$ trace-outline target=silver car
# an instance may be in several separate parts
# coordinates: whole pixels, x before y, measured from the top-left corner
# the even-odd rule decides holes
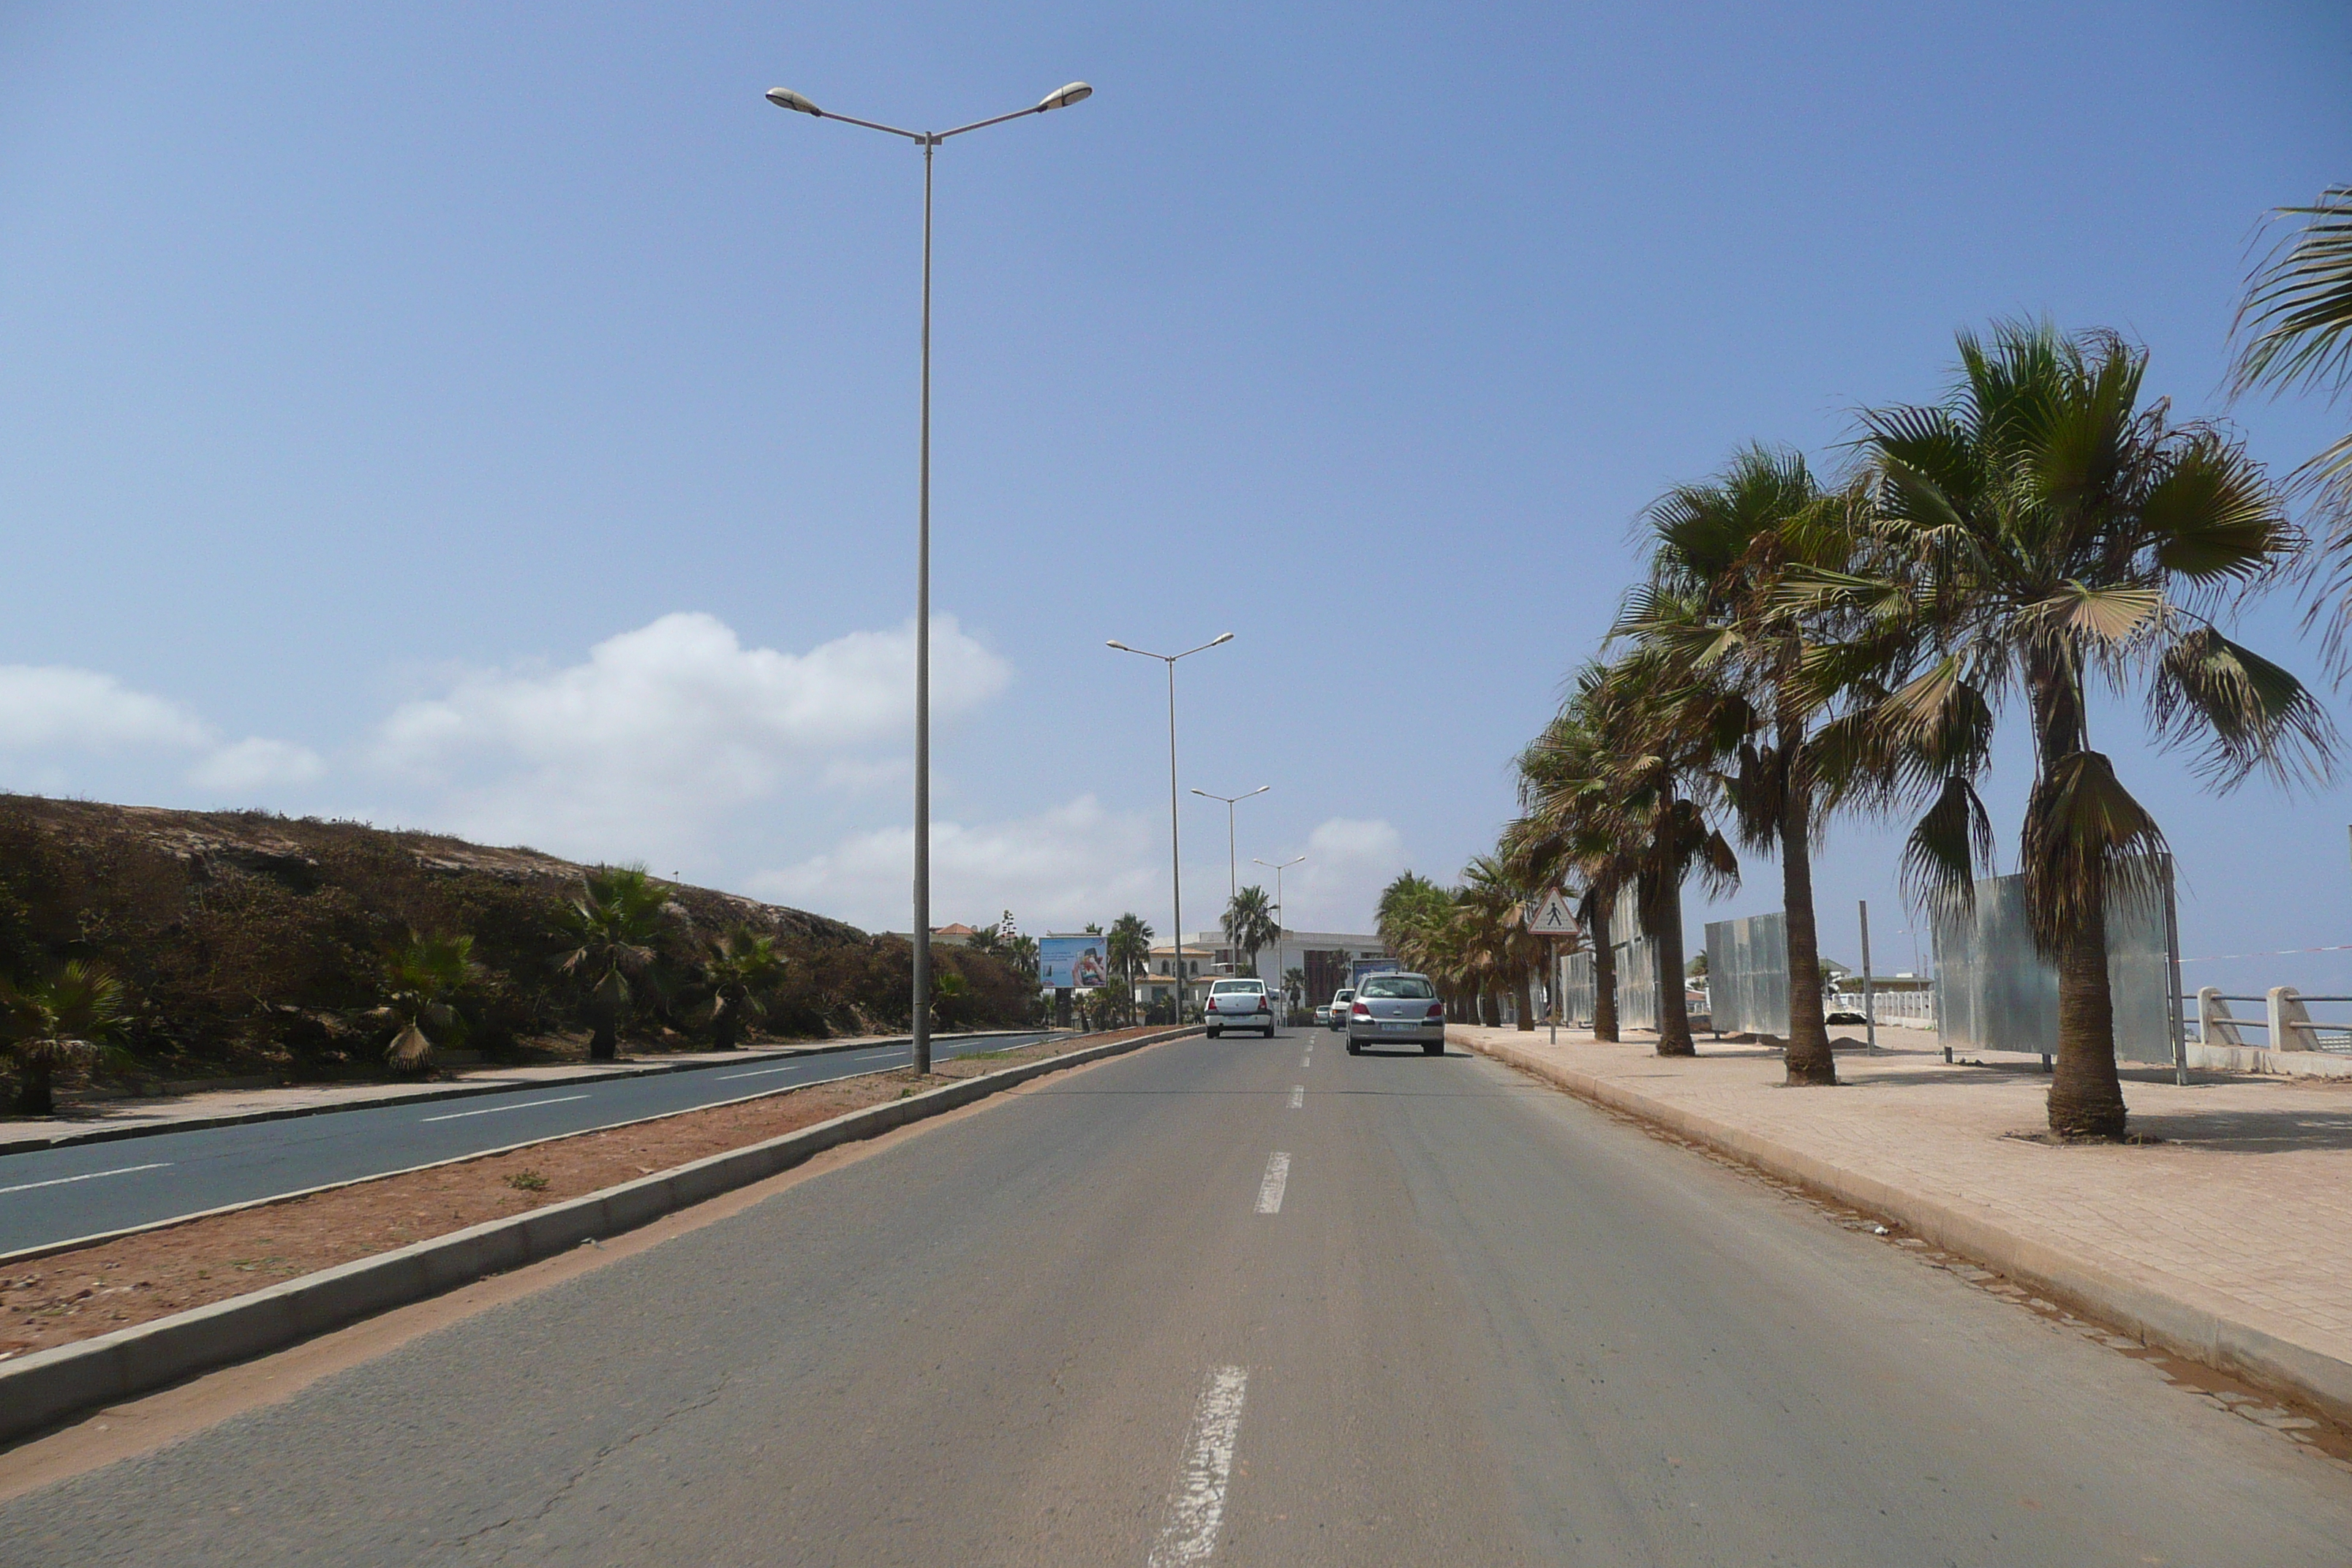
[[[1328,1006],[1325,1021],[1328,1028],[1336,1032],[1344,1027],[1350,1005],[1357,993],[1351,988],[1339,988]]]
[[[1444,1006],[1427,976],[1404,971],[1374,974],[1365,977],[1348,1007],[1346,1026],[1348,1053],[1359,1055],[1367,1043],[1418,1043],[1427,1055],[1444,1054]]]

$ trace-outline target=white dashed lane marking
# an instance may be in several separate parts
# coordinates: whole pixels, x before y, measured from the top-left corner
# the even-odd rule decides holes
[[[477,1116],[570,1102],[588,1099],[589,1095],[579,1095],[544,1099],[531,1101],[496,1106],[479,1110],[438,1115],[421,1119],[425,1122],[437,1122]]]
[[[1233,1468],[1248,1375],[1244,1368],[1229,1366],[1214,1369],[1198,1399],[1184,1465],[1172,1495],[1168,1521],[1149,1558],[1149,1568],[1181,1568],[1208,1562],[1215,1551],[1228,1481]]]
[[[1255,1212],[1261,1215],[1279,1214],[1284,1196],[1291,1157],[1287,1152],[1278,1152],[1271,1155],[1260,1187]]]
[[[173,1163],[153,1163],[66,1177],[51,1179],[0,1187],[0,1194],[71,1184],[116,1175],[132,1173],[168,1167]]]
[[[1295,1085],[1290,1091],[1289,1109],[1297,1110],[1303,1109],[1304,1085]]]

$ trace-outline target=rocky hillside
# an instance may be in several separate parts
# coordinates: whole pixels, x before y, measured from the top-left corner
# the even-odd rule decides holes
[[[0,795],[0,974],[32,975],[75,957],[102,962],[124,981],[134,1016],[124,1044],[139,1069],[173,1073],[336,1070],[381,1059],[383,1028],[364,1016],[379,1001],[384,954],[411,932],[471,935],[485,976],[464,999],[469,1047],[499,1055],[563,1049],[584,1023],[583,995],[558,966],[564,948],[552,917],[589,868],[526,848],[490,848],[447,837],[256,813],[202,813]],[[761,1032],[801,1037],[906,1025],[908,945],[819,916],[700,888],[661,882],[670,900],[659,962],[624,1034],[641,1042],[694,1043],[709,997],[698,974],[711,938],[741,925],[772,935],[788,961]],[[942,950],[942,969],[962,975],[942,1026],[1022,1021],[1033,1002],[1029,985],[990,956]]]

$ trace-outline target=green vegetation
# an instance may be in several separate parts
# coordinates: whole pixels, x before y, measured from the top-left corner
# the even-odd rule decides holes
[[[580,1037],[609,1021],[614,1046],[698,1049],[761,1029],[791,1039],[906,1028],[911,951],[902,939],[869,936],[837,921],[696,888],[644,880],[651,929],[596,930],[651,953],[641,970],[622,969],[628,1000],[605,1017],[604,969],[584,957],[579,906],[611,903],[609,874],[524,849],[490,849],[443,837],[251,813],[196,814],[0,795],[0,977],[16,995],[38,992],[72,962],[113,976],[119,1017],[110,1033],[65,1030],[58,1038],[116,1042],[108,1057],[61,1046],[45,1068],[10,1045],[0,1048],[0,1097],[20,1106],[37,1100],[37,1078],[71,1093],[87,1072],[142,1079],[259,1075],[300,1079],[384,1070],[388,1045],[415,1031],[440,1056],[459,1046],[504,1060],[578,1053]],[[940,947],[937,973],[960,976],[959,1019],[974,1026],[1026,1024],[1035,1013],[1034,984],[1009,956]],[[751,938],[767,941],[778,967],[711,965],[719,942],[750,959]]]
[[[1270,897],[1261,886],[1242,887],[1232,898],[1221,921],[1227,942],[1244,955],[1250,973],[1255,974],[1257,952],[1279,941],[1279,930]]]
[[[472,936],[425,936],[413,932],[385,958],[383,1003],[373,1015],[398,1026],[386,1051],[386,1062],[397,1072],[421,1072],[431,1067],[435,1042],[426,1033],[428,1024],[450,1043],[463,1037],[466,1020],[454,1003],[461,992],[481,978],[482,969],[472,958]]]
[[[771,936],[740,925],[713,940],[702,967],[704,983],[712,990],[709,1014],[714,1049],[735,1050],[743,1018],[761,1019],[766,1016],[765,994],[782,976],[786,963]],[[961,987],[961,976],[952,975]]]
[[[12,1109],[20,1115],[48,1115],[54,1112],[53,1079],[59,1068],[95,1063],[119,1034],[124,1018],[121,984],[103,967],[77,959],[64,963],[54,974],[14,983],[0,981],[0,1047],[16,1066],[19,1084]]]

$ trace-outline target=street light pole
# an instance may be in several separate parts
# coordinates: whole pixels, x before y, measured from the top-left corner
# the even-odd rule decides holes
[[[1085,82],[1072,82],[1031,107],[940,132],[915,132],[824,110],[798,92],[780,87],[769,89],[765,97],[778,107],[814,117],[835,120],[911,140],[923,149],[924,177],[920,359],[915,773],[915,862],[913,897],[911,1035],[915,1071],[927,1075],[931,1068],[930,1028],[931,966],[930,962],[929,787],[930,416],[934,152],[950,137],[1080,102],[1094,92]]]
[[[1171,863],[1171,889],[1175,1022],[1181,1025],[1185,983],[1182,923],[1181,914],[1181,860],[1174,674],[1175,664],[1180,659],[1233,640],[1234,634],[1226,631],[1207,643],[1176,655],[1162,655],[1131,647],[1117,640],[1107,641],[1107,647],[1162,660],[1166,668],[1169,708]]]
[[[1272,787],[1268,784],[1237,796],[1227,797],[1195,788],[1192,790],[1194,795],[1228,804],[1229,812],[1229,914],[1232,900],[1237,897],[1237,853],[1234,817],[1234,809],[1238,801],[1265,793]]]
[[[1284,927],[1283,877],[1286,869],[1303,862],[1307,857],[1302,855],[1286,862],[1275,863],[1254,858],[1254,864],[1276,869],[1277,877],[1277,891],[1275,908],[1276,911],[1276,967],[1278,979],[1281,972],[1281,942]]]

